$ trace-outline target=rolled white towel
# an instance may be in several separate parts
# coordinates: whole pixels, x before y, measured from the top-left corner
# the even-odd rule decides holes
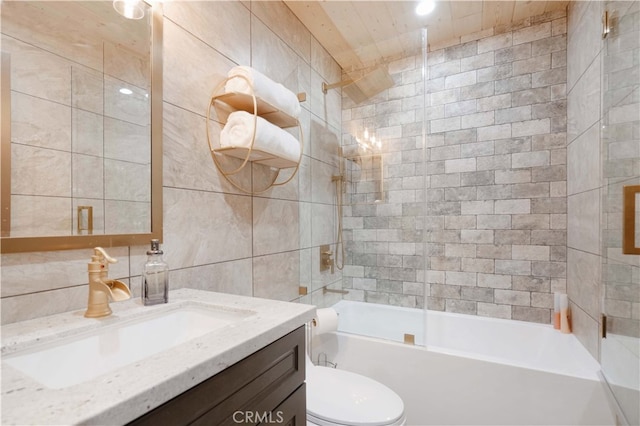
[[[258,116],[256,123],[256,134],[253,149],[263,151],[277,157],[286,159],[293,162],[298,162],[300,158],[301,149],[299,141],[291,134]],[[222,148],[232,147],[241,148],[247,148],[251,147],[253,133],[254,119],[254,115],[243,111],[235,111],[229,115],[227,122],[221,132],[220,137],[220,144]]]
[[[279,83],[272,80],[253,68],[246,66],[235,66],[228,73],[228,77],[238,76],[242,76],[246,77],[253,87],[254,95],[272,105],[279,110],[295,118],[299,117],[301,110],[297,95]],[[230,78],[225,85],[225,89],[226,93],[235,92],[247,94],[251,94],[251,88],[245,79],[239,78]]]

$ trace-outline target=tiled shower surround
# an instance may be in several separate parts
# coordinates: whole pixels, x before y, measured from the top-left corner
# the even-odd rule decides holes
[[[348,265],[345,269],[345,287],[352,289],[348,298],[423,308],[426,278],[427,308],[485,316],[550,323],[554,291],[566,292],[566,47],[566,14],[562,12],[533,17],[510,28],[496,28],[440,48],[432,45],[428,53],[426,163],[423,168],[421,146],[422,116],[421,55],[391,61],[388,69],[397,85],[363,104],[355,105],[343,95],[343,143],[354,143],[354,130],[367,126],[384,140],[386,204],[353,204],[346,209]],[[422,265],[422,237],[426,238],[427,264]],[[422,172],[427,174],[424,187]]]

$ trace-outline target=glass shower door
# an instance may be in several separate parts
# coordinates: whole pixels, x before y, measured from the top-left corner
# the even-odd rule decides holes
[[[425,292],[424,255],[426,198],[425,193],[425,94],[426,30],[417,30],[387,41],[389,46],[405,46],[403,55],[385,56],[385,43],[362,47],[363,56],[370,59],[361,69],[344,71],[342,92],[343,118],[342,153],[345,181],[344,230],[346,254],[344,272],[344,288],[350,293],[344,297],[350,302],[335,305],[340,315],[339,331],[419,345],[424,345]],[[387,8],[391,13],[399,8],[414,7],[404,2],[367,2],[369,8]],[[367,56],[366,52],[379,51],[378,57]]]
[[[610,31],[603,42],[602,69],[602,120],[603,189],[603,308],[606,320],[603,325],[607,336],[601,340],[601,363],[603,373],[628,424],[640,424],[640,254],[628,254],[629,250],[623,250],[625,232],[631,246],[640,247],[640,220],[637,220],[640,206],[640,197],[631,194],[626,204],[635,198],[636,211],[623,219],[624,193],[631,193],[634,188],[640,189],[640,115],[640,1],[630,2],[607,2],[604,7],[608,14]],[[635,235],[631,234],[630,224],[636,222]]]

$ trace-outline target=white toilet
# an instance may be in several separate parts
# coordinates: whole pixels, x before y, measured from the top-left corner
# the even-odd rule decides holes
[[[307,425],[316,426],[392,426],[405,424],[404,404],[401,398],[389,388],[367,377],[358,374],[326,367],[314,366],[307,354],[306,373],[307,415]]]

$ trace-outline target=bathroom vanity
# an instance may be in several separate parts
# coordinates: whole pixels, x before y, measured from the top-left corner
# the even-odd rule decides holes
[[[114,314],[102,319],[86,319],[82,310],[2,326],[2,424],[189,424],[247,424],[263,422],[305,423],[304,354],[304,324],[313,318],[314,306],[187,289],[171,291],[169,304],[145,307],[137,300],[111,304]]]

